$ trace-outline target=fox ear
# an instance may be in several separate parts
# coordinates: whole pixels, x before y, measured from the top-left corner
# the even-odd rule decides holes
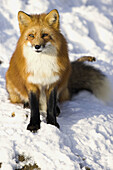
[[[19,11],[18,14],[18,19],[20,31],[22,33],[25,27],[27,27],[30,22],[31,22],[31,18],[30,15],[27,14],[22,11]]]
[[[49,25],[58,30],[59,28],[59,14],[57,10],[55,9],[51,11],[47,14],[46,18],[45,18]]]

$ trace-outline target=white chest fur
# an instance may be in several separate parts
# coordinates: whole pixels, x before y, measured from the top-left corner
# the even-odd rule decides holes
[[[28,77],[28,81],[31,83],[35,84],[39,84],[43,86],[49,85],[56,82],[59,78],[58,74],[55,74],[54,76],[54,72],[57,73],[58,73],[59,69],[57,62],[57,53],[56,48],[49,44],[47,47],[48,48],[43,49],[43,51],[39,53],[35,52],[36,51],[32,49],[34,48],[28,45],[24,45],[23,50],[24,57],[26,58],[27,66],[27,72],[32,74]]]

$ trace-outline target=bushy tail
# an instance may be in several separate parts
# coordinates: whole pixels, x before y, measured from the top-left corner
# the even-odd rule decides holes
[[[104,101],[104,102],[108,102],[111,99],[112,93],[111,87],[109,82],[106,76],[99,70],[93,67],[94,66],[87,65],[83,62],[77,61],[73,62],[72,63],[72,72],[69,81],[68,88],[71,95],[75,94],[82,90],[87,90],[91,92],[98,98]]]

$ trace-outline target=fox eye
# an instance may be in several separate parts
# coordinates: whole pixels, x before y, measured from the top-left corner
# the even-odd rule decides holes
[[[34,38],[34,35],[33,34],[29,34],[29,37]]]
[[[49,36],[47,35],[49,34],[46,33],[42,34],[42,38]]]

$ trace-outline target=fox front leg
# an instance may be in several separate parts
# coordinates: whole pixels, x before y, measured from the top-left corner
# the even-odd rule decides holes
[[[29,130],[33,132],[36,132],[39,128],[40,130],[40,119],[39,104],[39,99],[38,99],[36,94],[32,92],[30,92],[29,97],[29,101],[31,113],[30,122],[27,127],[27,130]]]
[[[47,123],[55,126],[59,128],[60,127],[58,123],[57,124],[56,116],[57,112],[56,107],[57,109],[56,95],[56,89],[53,89],[49,97],[49,99],[47,105]]]

